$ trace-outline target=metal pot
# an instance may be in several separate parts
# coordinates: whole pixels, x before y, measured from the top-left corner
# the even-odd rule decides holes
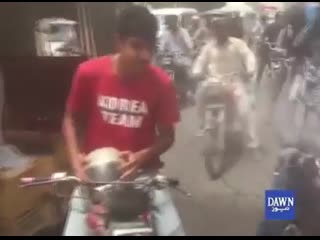
[[[139,215],[146,212],[149,208],[149,193],[144,189],[139,189],[132,186],[120,186],[110,191],[108,191],[102,194],[91,191],[89,194],[93,202],[101,202],[106,205],[112,218],[117,220],[124,221],[135,219]],[[103,149],[98,149],[92,152],[88,155],[89,164],[86,169],[89,179],[93,181],[114,181],[118,180],[121,174],[120,167],[121,160],[119,151],[113,148],[101,148]]]

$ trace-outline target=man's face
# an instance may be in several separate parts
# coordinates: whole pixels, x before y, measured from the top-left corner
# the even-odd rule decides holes
[[[285,13],[282,15],[283,26],[286,26],[290,24],[290,18],[289,14]]]
[[[256,15],[250,15],[249,18],[251,21],[256,21],[257,19]]]
[[[173,18],[168,18],[166,21],[167,25],[169,30],[176,30],[178,26],[178,21],[177,19],[172,17]]]
[[[199,20],[195,18],[194,17],[191,21],[191,27],[196,28],[199,26]]]
[[[284,27],[286,24],[286,20],[283,14],[279,14],[281,15],[278,15],[276,20],[277,24],[278,24],[282,27]]]
[[[121,57],[128,66],[132,69],[134,73],[139,73],[143,72],[151,61],[153,55],[154,45],[149,43],[146,41],[142,39],[134,37],[130,37],[119,41],[120,42],[119,47],[120,47],[119,52],[121,56]]]
[[[200,19],[199,20],[199,27],[203,28],[206,27],[206,20],[202,18]]]
[[[227,40],[228,38],[228,26],[226,21],[222,20],[219,20],[221,21],[215,23],[214,26],[214,34],[216,38],[219,42],[223,42]]]

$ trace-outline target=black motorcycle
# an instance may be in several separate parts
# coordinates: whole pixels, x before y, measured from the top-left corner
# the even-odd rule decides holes
[[[269,70],[271,79],[273,82],[272,81],[273,88],[273,92],[272,97],[273,101],[276,101],[282,89],[287,77],[288,71],[293,61],[293,59],[287,57],[287,53],[285,49],[278,48],[274,46],[275,45],[267,42],[265,43],[268,49],[268,56],[270,60]]]
[[[295,148],[286,148],[280,152],[277,166],[274,172],[274,181],[272,185],[272,189],[294,190],[295,194],[295,205],[296,217],[294,221],[262,221],[259,227],[257,235],[260,236],[311,236],[309,235],[318,236],[320,233],[318,221],[320,216],[320,207],[319,203],[320,199],[320,160],[309,154],[303,152]]]
[[[188,72],[189,68],[188,70],[186,67],[176,63],[176,59],[180,57],[176,54],[169,53],[167,52],[163,52],[165,53],[161,53],[157,54],[156,62],[158,66],[165,70],[170,77],[174,84],[176,88],[177,93],[177,97],[179,101],[180,104],[184,105],[188,103],[189,96],[188,94],[190,91],[191,86],[190,85],[190,78]]]
[[[157,64],[165,70],[172,80],[174,83],[175,81],[175,68],[174,59],[174,55],[170,53],[162,53],[157,55]]]

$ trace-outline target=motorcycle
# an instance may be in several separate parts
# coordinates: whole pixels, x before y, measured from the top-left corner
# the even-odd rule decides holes
[[[271,221],[263,220],[259,226],[257,235],[262,236],[308,236],[313,235],[317,236],[320,234],[318,226],[318,221],[320,214],[319,202],[320,198],[320,161],[318,158],[294,148],[290,147],[283,149],[279,155],[278,163],[275,169],[272,189],[278,189],[291,190],[295,192],[295,206],[296,218],[292,221]]]
[[[275,46],[276,45],[269,42],[265,42],[265,44],[268,50],[270,61],[270,72],[272,77],[275,78],[276,74],[278,74],[281,69],[283,63],[284,65],[287,59],[286,58],[286,56],[287,54],[285,49],[279,48]]]
[[[194,60],[200,55],[201,51],[203,48],[208,42],[207,40],[197,40],[199,41],[195,41],[194,45],[193,54],[192,52],[193,60]]]
[[[189,74],[186,68],[180,65],[176,64],[176,59],[184,59],[184,56],[180,54],[174,54],[166,52],[162,53],[157,54],[157,62],[159,66],[165,70],[168,75],[169,75],[175,86],[177,91],[177,97],[180,103],[185,105],[188,101],[189,96],[188,94],[190,91],[191,86],[191,82],[189,79]]]
[[[174,83],[175,83],[175,76],[174,59],[174,55],[169,53],[164,53],[162,54],[158,54],[157,59],[158,64],[164,69]]]
[[[167,188],[173,188],[190,197],[190,194],[179,188],[179,180],[160,175],[140,177],[132,181],[84,181],[74,176],[68,175],[64,172],[59,172],[53,174],[47,178],[38,178],[32,177],[22,178],[20,186],[24,188],[48,185],[53,185],[57,195],[64,195],[63,189],[66,183],[75,184],[88,193],[86,198],[89,202],[86,213],[86,223],[93,236],[151,236],[158,235],[158,231],[154,219],[152,212],[153,208],[151,201],[154,196],[155,191]]]
[[[286,80],[293,61],[293,58],[287,58],[286,56],[286,52],[284,49],[276,48],[272,48],[270,44],[269,43],[270,54],[269,52],[270,60],[270,69],[269,69],[271,77],[270,77],[273,81],[273,92],[272,97],[273,101],[276,101],[281,91]]]
[[[207,103],[205,113],[204,136],[205,148],[203,153],[204,157],[205,167],[209,175],[214,179],[219,177],[223,170],[227,142],[229,142],[228,136],[232,136],[232,138],[237,139],[236,136],[242,136],[241,129],[243,128],[239,126],[240,120],[236,113],[235,104],[239,95],[237,88],[233,85],[238,77],[238,73],[230,73],[221,76],[222,82],[218,79],[213,79],[208,82],[209,86],[207,89]],[[238,139],[242,142],[242,139]]]

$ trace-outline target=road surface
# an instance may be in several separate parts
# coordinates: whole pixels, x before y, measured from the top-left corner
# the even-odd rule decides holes
[[[190,199],[177,193],[173,193],[177,207],[181,216],[187,235],[198,235],[202,236],[213,235],[255,235],[256,230],[259,220],[263,218],[264,200],[264,190],[270,186],[273,169],[276,161],[277,145],[274,137],[272,125],[269,121],[265,121],[270,114],[267,110],[271,106],[268,100],[268,94],[271,87],[266,81],[263,81],[262,90],[259,94],[257,109],[257,118],[259,133],[263,147],[262,151],[258,153],[249,152],[240,154],[232,158],[233,166],[224,174],[222,178],[214,181],[210,180],[205,170],[203,160],[201,156],[201,138],[194,136],[198,125],[194,107],[182,111],[182,121],[177,127],[177,136],[175,146],[164,157],[166,164],[166,173],[170,176],[175,176],[180,179],[184,187],[193,195]]]

